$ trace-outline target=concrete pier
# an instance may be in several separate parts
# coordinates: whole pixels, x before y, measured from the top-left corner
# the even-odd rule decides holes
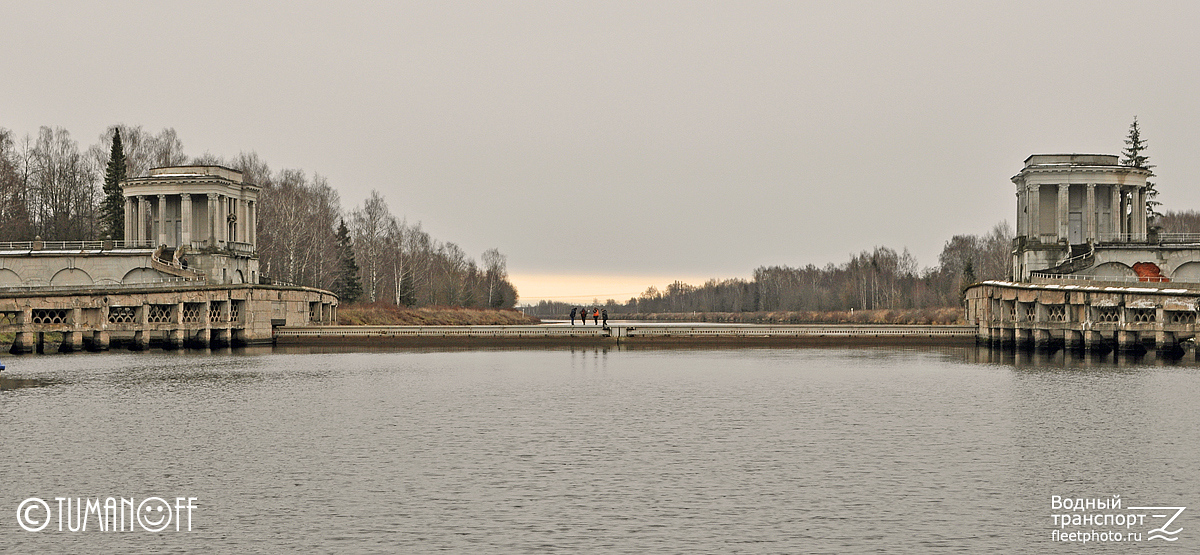
[[[989,281],[974,285],[967,290],[967,322],[976,328],[977,341],[998,347],[1041,350],[1061,348],[1094,351],[1141,352],[1149,345],[1158,353],[1177,353],[1181,351],[1181,342],[1196,339],[1197,315],[1200,310],[1200,290],[1176,283],[1135,283],[1077,279],[1064,279],[1059,282],[1029,283]]]
[[[274,326],[332,325],[336,318],[337,297],[329,292],[305,287],[238,284],[224,285],[203,285],[183,283],[175,286],[157,284],[143,287],[131,286],[28,289],[17,291],[0,291],[0,333],[13,333],[10,353],[44,352],[47,333],[62,334],[59,351],[106,350],[116,341],[135,350],[143,350],[155,345],[176,349],[194,344],[203,347],[273,342]]]

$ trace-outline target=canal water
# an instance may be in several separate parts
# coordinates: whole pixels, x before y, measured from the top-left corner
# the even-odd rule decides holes
[[[1133,548],[1200,550],[1200,369],[1195,362],[1136,358],[1011,355],[970,348],[758,349],[580,349],[341,352],[334,350],[112,353],[7,357],[0,389],[0,552],[59,552],[598,553],[737,553],[1126,552]],[[1172,511],[1140,507],[1188,507],[1151,539]]]

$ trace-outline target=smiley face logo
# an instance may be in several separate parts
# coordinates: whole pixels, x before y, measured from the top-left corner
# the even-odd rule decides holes
[[[137,520],[144,530],[151,532],[158,532],[164,530],[170,523],[172,515],[170,506],[164,499],[157,497],[150,497],[145,499],[139,504],[137,512]]]

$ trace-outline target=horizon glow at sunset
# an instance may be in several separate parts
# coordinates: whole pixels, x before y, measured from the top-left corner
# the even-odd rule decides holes
[[[610,298],[622,303],[640,295],[652,286],[662,290],[675,281],[681,281],[690,285],[700,285],[713,277],[648,275],[550,274],[521,273],[508,275],[510,280],[516,287],[519,295],[518,305],[531,305],[543,300],[579,304],[591,304],[594,300],[603,303]]]

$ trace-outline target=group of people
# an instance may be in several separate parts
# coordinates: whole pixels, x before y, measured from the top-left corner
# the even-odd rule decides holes
[[[571,324],[574,325],[576,316],[578,313],[582,325],[586,325],[586,321],[588,317],[589,309],[585,307],[576,307],[572,309],[570,314]],[[607,321],[608,315],[606,309],[590,308],[594,324],[599,324],[602,319],[603,326],[607,328]]]

